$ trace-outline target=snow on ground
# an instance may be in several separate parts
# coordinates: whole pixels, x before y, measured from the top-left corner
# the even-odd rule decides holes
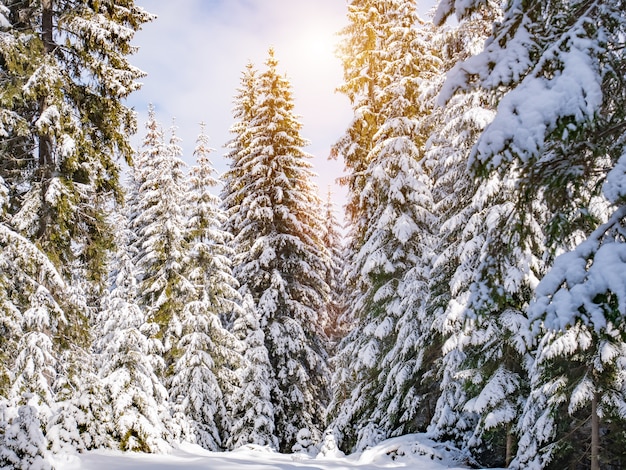
[[[402,468],[414,470],[422,470],[465,469],[452,452],[420,435],[410,435],[388,440],[359,454],[344,456],[339,453],[314,458],[304,454],[280,454],[261,447],[247,446],[236,451],[221,453],[210,452],[194,445],[184,444],[165,455],[126,453],[115,451],[92,451],[81,455],[57,456],[54,461],[55,468],[62,470],[179,470],[183,469],[224,470],[351,470],[369,470]]]

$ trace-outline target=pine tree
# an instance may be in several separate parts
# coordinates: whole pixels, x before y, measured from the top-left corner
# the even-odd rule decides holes
[[[561,249],[569,249],[606,218],[606,202],[598,197],[598,190],[613,160],[622,153],[617,124],[622,118],[623,82],[613,79],[616,70],[623,68],[615,51],[624,27],[623,5],[602,3],[560,3],[535,5],[516,3],[507,6],[504,19],[493,32],[493,39],[487,42],[484,52],[456,67],[444,90],[446,96],[456,89],[477,86],[490,90],[492,99],[498,104],[496,116],[483,133],[472,153],[473,164],[479,174],[505,182],[512,196],[511,213],[518,216],[506,225],[513,228],[510,236],[491,246],[488,254],[499,259],[500,267],[521,254],[542,252],[545,260]],[[596,400],[584,394],[585,398],[570,408],[571,415],[584,403],[591,408],[591,467],[598,468],[599,425]],[[550,448],[540,449],[524,436],[520,447],[521,461],[543,466],[549,463]],[[541,356],[551,354],[552,332],[536,328],[530,344],[539,343],[534,365],[551,363]],[[522,422],[529,424],[537,417],[537,406],[544,392],[536,389],[546,383],[543,379],[534,383]],[[496,298],[498,293],[489,290],[490,271],[483,270],[485,292],[475,291],[475,299]],[[543,419],[541,425],[533,429],[539,442],[554,438]],[[560,374],[559,369],[548,367],[532,373],[546,377]],[[563,337],[577,336],[575,322],[563,332]],[[522,298],[523,306],[535,287],[531,282]],[[571,345],[562,350],[566,358],[577,349]],[[518,214],[538,214],[537,222]],[[506,281],[516,282],[510,275],[498,283],[506,288]],[[596,241],[582,248],[582,252],[600,244]],[[571,366],[575,367],[578,355],[573,354]],[[557,461],[556,468],[567,465],[566,461]],[[596,343],[590,340],[584,351]],[[559,433],[565,437],[568,432],[563,428]],[[519,272],[519,265],[509,273]],[[547,227],[544,234],[539,227]]]
[[[162,339],[168,355],[168,368],[178,353],[171,350],[180,332],[180,321],[178,316],[193,288],[186,276],[184,265],[184,260],[188,249],[185,237],[186,219],[183,203],[185,192],[183,169],[184,163],[181,158],[181,150],[173,127],[169,144],[165,144],[160,126],[156,120],[154,108],[150,107],[148,120],[146,124],[147,132],[134,169],[134,190],[131,194],[137,199],[131,202],[134,217],[131,221],[135,235],[136,257],[135,261],[140,270],[139,306],[147,312],[149,320],[159,325],[158,337]]]
[[[349,23],[340,33],[345,38],[339,47],[338,54],[343,63],[344,75],[344,83],[337,89],[349,98],[354,111],[355,118],[343,137],[334,145],[332,151],[333,155],[342,157],[349,172],[341,181],[348,189],[348,200],[346,210],[352,237],[357,246],[361,243],[365,225],[360,219],[364,210],[361,206],[360,193],[365,185],[364,171],[369,163],[369,154],[373,146],[374,135],[383,121],[380,98],[380,91],[386,84],[380,76],[384,54],[380,44],[379,37],[384,28],[384,14],[391,1],[365,0],[349,0],[347,16]]]
[[[24,404],[18,408],[16,416],[9,420],[0,437],[0,468],[16,470],[51,470],[52,466],[47,458],[46,441],[42,430],[37,407],[31,404]]]
[[[187,200],[189,218],[186,231],[190,249],[185,264],[188,271],[186,275],[194,290],[191,299],[184,305],[181,315],[181,333],[177,348],[183,354],[176,360],[169,387],[172,398],[179,402],[176,408],[190,424],[190,436],[182,436],[210,450],[217,450],[223,447],[225,439],[228,435],[229,422],[225,403],[235,386],[234,370],[239,362],[237,339],[223,327],[221,319],[229,319],[238,314],[236,282],[231,273],[230,262],[231,251],[227,244],[230,240],[228,234],[221,229],[226,217],[219,207],[221,201],[209,191],[218,184],[213,176],[214,170],[208,156],[211,150],[203,126],[195,151],[197,165],[190,171],[190,188]]]
[[[343,257],[345,252],[342,241],[342,236],[339,230],[340,226],[336,218],[334,207],[332,200],[332,193],[329,188],[326,203],[324,207],[324,221],[325,227],[323,241],[326,248],[329,254],[328,267],[327,265],[325,280],[330,289],[330,296],[326,306],[327,314],[327,322],[325,326],[325,332],[331,343],[336,345],[346,334],[347,328],[345,315],[346,311],[345,288],[342,278],[342,273],[344,269],[344,261]]]
[[[485,221],[488,208],[494,198],[479,199],[486,189],[480,189],[480,182],[468,168],[470,152],[485,126],[493,119],[494,109],[488,96],[483,90],[473,90],[453,96],[444,107],[435,108],[430,120],[433,131],[428,143],[426,158],[434,180],[433,195],[436,203],[435,210],[440,220],[438,242],[435,248],[437,256],[431,272],[429,310],[433,331],[443,352],[438,373],[441,391],[429,431],[437,439],[453,441],[459,448],[467,447],[478,426],[478,412],[465,406],[472,397],[466,384],[473,377],[466,372],[468,357],[467,349],[473,326],[469,323],[467,307],[472,285],[479,277],[480,264],[485,248]],[[457,27],[442,31],[437,40],[444,60],[443,70],[447,70],[481,51],[485,39],[491,32],[493,22],[501,17],[499,2],[488,2],[460,19]],[[438,93],[446,76],[443,75],[432,83],[433,92]],[[451,13],[441,11],[447,4],[441,3],[435,20],[440,21]],[[491,194],[497,194],[498,190],[492,189]]]
[[[418,31],[419,20],[414,2],[391,1],[377,3],[378,19],[377,48],[387,54],[378,59],[378,104],[382,118],[373,136],[365,170],[359,172],[365,183],[359,195],[360,216],[358,242],[353,242],[347,281],[354,289],[351,315],[357,324],[344,341],[339,358],[339,367],[346,367],[349,372],[340,371],[337,380],[339,395],[335,400],[339,406],[335,423],[343,447],[361,449],[401,430],[410,420],[420,398],[414,395],[405,400],[406,384],[419,380],[419,365],[413,364],[413,372],[408,373],[407,362],[421,353],[412,349],[405,358],[397,338],[399,321],[411,323],[405,331],[430,331],[414,316],[409,320],[406,308],[423,308],[426,299],[404,299],[418,285],[407,277],[412,270],[425,278],[430,260],[429,228],[433,223],[429,178],[420,163],[425,139],[419,120],[428,114],[427,107],[420,106],[420,82],[435,70],[437,59],[433,57]],[[405,370],[405,375],[390,375],[391,371]],[[341,401],[347,392],[350,398]],[[417,340],[412,347],[419,348]]]
[[[253,444],[278,449],[279,440],[276,434],[275,423],[275,411],[271,393],[276,386],[276,381],[265,343],[265,335],[259,321],[251,294],[245,294],[243,300],[242,313],[235,322],[234,331],[243,344],[243,358],[242,365],[238,371],[239,379],[239,386],[232,395],[230,404],[233,422],[227,448],[233,449],[249,444]]]
[[[118,251],[113,264],[117,268],[113,273],[111,292],[103,298],[102,312],[98,316],[99,341],[95,345],[100,357],[100,376],[106,400],[101,410],[109,439],[100,440],[103,446],[118,446],[121,450],[150,452],[163,452],[169,447],[163,437],[168,435],[168,398],[167,391],[158,377],[165,366],[162,356],[163,347],[161,342],[153,337],[160,327],[148,319],[137,303],[139,296],[136,266],[128,250],[131,231],[120,224]]]
[[[242,172],[243,166],[240,162],[251,149],[251,128],[250,124],[259,94],[257,72],[252,63],[247,63],[246,70],[242,73],[240,89],[238,88],[233,111],[234,116],[237,121],[231,126],[230,131],[234,136],[227,144],[228,151],[225,157],[231,160],[229,167],[222,177],[223,187],[221,196],[227,217],[224,228],[231,233],[235,233],[235,226],[240,223],[239,219],[240,215],[238,211],[242,200],[243,188],[250,182],[246,179],[250,176]]]
[[[277,62],[271,49],[267,69],[259,78],[259,96],[250,121],[250,144],[236,162],[238,168],[230,171],[245,176],[233,198],[238,204],[232,221],[236,254],[234,272],[242,287],[249,290],[258,309],[269,356],[276,378],[276,387],[271,391],[275,412],[276,433],[280,438],[280,450],[289,450],[295,444],[298,431],[304,429],[321,438],[321,424],[320,410],[324,409],[328,393],[328,372],[325,336],[321,319],[328,291],[324,278],[327,255],[321,239],[322,225],[318,211],[321,205],[311,181],[312,175],[306,154],[301,149],[307,143],[299,134],[301,127],[293,113],[293,103],[288,81],[277,73]]]
[[[136,31],[153,17],[129,0],[118,2],[77,3],[66,0],[40,0],[35,2],[8,2],[5,16],[10,24],[4,34],[0,52],[7,85],[0,102],[6,136],[3,145],[3,172],[11,189],[11,213],[20,232],[39,244],[62,274],[67,275],[77,258],[82,273],[101,286],[105,282],[104,261],[112,241],[105,214],[112,198],[120,196],[118,155],[131,160],[131,149],[128,136],[135,128],[135,113],[124,105],[123,100],[141,85],[135,81],[144,74],[128,62],[127,56],[135,50],[130,43]]]
[[[152,17],[129,0],[118,2],[79,3],[62,0],[41,0],[30,2],[9,1],[2,6],[2,40],[0,46],[0,68],[3,78],[0,102],[0,125],[3,138],[0,148],[0,177],[8,199],[2,201],[0,292],[3,309],[3,328],[10,327],[11,337],[7,341],[12,377],[2,387],[15,404],[24,403],[24,393],[30,393],[41,407],[37,411],[45,434],[48,415],[55,412],[55,401],[77,400],[77,387],[70,398],[68,384],[76,385],[81,382],[79,361],[87,352],[91,338],[88,321],[94,310],[106,279],[106,257],[112,246],[112,230],[107,217],[109,208],[120,195],[118,157],[130,160],[131,152],[128,136],[135,128],[135,114],[122,101],[140,85],[135,81],[144,74],[129,63],[126,57],[135,50],[130,44],[135,32]],[[4,273],[12,273],[8,280]]]

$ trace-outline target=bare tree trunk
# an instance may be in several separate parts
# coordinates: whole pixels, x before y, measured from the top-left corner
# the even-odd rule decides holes
[[[505,467],[509,467],[512,459],[513,443],[513,436],[510,422],[506,426],[506,440],[505,463]]]
[[[591,405],[591,466],[591,470],[600,470],[599,459],[599,449],[600,445],[599,432],[600,425],[599,421],[599,417],[597,412],[598,400],[597,393],[594,392]]]
[[[46,198],[48,187],[54,168],[53,145],[53,139],[47,130],[38,135],[38,159],[41,184],[42,213],[40,214],[38,232],[38,238],[45,238],[48,230],[50,215]],[[44,47],[45,55],[52,54],[54,50],[53,19],[53,0],[42,0],[41,36]],[[46,96],[41,96],[39,102],[39,116],[44,114],[48,106]]]

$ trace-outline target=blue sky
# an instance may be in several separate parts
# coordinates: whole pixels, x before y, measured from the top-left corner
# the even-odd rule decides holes
[[[212,161],[220,174],[227,168],[224,145],[231,137],[228,130],[233,123],[232,111],[233,99],[245,66],[250,60],[262,71],[269,47],[274,47],[281,72],[285,73],[291,82],[295,101],[295,110],[304,125],[302,136],[312,142],[305,150],[313,155],[314,171],[320,175],[316,182],[323,198],[331,184],[339,208],[343,203],[343,189],[334,185],[335,180],[343,171],[343,161],[328,161],[330,147],[353,119],[348,99],[334,90],[343,81],[340,61],[334,55],[333,50],[338,38],[336,34],[346,23],[346,2],[342,0],[179,0],[137,0],[136,4],[159,17],[138,32],[134,42],[141,49],[131,59],[133,64],[148,73],[141,90],[132,94],[128,104],[136,109],[139,115],[139,132],[132,140],[137,149],[145,132],[144,125],[148,102],[155,105],[158,119],[167,131],[175,117],[187,163],[193,164],[192,154],[201,121],[205,122],[214,150]]]

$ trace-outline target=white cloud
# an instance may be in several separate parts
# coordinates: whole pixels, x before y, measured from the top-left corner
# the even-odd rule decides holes
[[[338,40],[336,33],[346,24],[346,3],[337,0],[157,0],[137,0],[137,4],[158,17],[154,22],[148,24],[137,34],[135,44],[141,48],[131,61],[147,73],[142,90],[131,95],[129,102],[139,113],[139,133],[132,141],[137,147],[144,133],[143,127],[148,103],[154,103],[159,120],[167,130],[175,116],[187,162],[191,164],[193,149],[201,120],[207,123],[207,131],[216,150],[212,159],[219,172],[225,171],[228,163],[223,157],[223,145],[231,138],[228,129],[233,124],[232,103],[242,72],[250,60],[262,71],[270,45],[275,48],[280,70],[286,74],[292,84],[296,111],[304,125],[302,135],[312,142],[305,150],[315,156],[313,163],[320,177],[317,183],[324,198],[328,188],[343,171],[343,161],[327,161],[330,147],[341,135],[351,120],[351,111],[347,98],[333,91],[342,81],[341,63],[332,53],[332,44]],[[344,189],[334,186],[339,204],[343,205]]]

